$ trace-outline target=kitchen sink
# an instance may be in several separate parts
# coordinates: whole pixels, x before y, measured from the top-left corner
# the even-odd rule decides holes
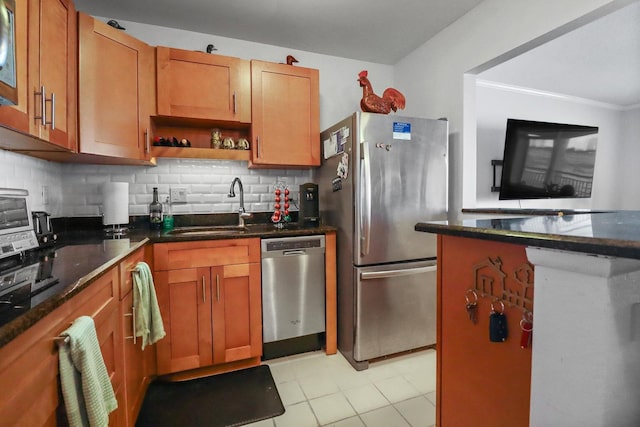
[[[185,236],[210,235],[227,234],[241,232],[245,232],[248,230],[247,227],[242,226],[224,225],[222,226],[203,226],[183,227],[179,227],[172,230],[168,232],[169,234]]]

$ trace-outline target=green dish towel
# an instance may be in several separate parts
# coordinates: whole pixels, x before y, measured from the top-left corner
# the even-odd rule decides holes
[[[70,427],[87,426],[108,426],[109,413],[116,409],[118,405],[102,355],[97,337],[93,319],[88,316],[81,316],[75,320],[69,328],[60,335],[67,338],[59,347],[59,363],[61,387],[68,419]]]
[[[135,337],[142,337],[142,350],[149,344],[153,344],[164,337],[166,335],[163,324],[162,318],[157,299],[151,271],[147,263],[143,262],[139,262],[134,269],[133,280],[134,286],[133,293],[133,298],[135,310]]]

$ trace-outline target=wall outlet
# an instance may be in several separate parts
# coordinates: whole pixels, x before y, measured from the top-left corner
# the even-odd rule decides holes
[[[187,201],[187,193],[186,188],[182,187],[177,187],[173,188],[170,188],[170,200],[172,204],[179,203],[186,203]]]

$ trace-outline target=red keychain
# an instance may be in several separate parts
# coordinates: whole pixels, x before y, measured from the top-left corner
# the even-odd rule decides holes
[[[526,349],[531,345],[533,325],[533,314],[526,310],[523,313],[523,317],[520,322],[520,325],[522,332],[520,345],[522,349]]]

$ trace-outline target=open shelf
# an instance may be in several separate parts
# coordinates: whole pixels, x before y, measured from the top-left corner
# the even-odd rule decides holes
[[[230,160],[237,160],[248,161],[250,158],[250,150],[220,149],[207,148],[189,147],[179,147],[151,146],[151,153],[152,157],[182,158],[217,159]]]
[[[159,137],[170,138],[174,137],[179,140],[188,139],[192,147],[157,146],[151,145],[151,153],[152,157],[215,159],[249,161],[251,154],[250,150],[226,149],[211,148],[211,134],[213,129],[218,129],[222,134],[222,138],[231,137],[236,143],[241,137],[250,141],[250,124],[193,119],[153,116],[151,120],[152,124],[152,131],[151,138]]]

